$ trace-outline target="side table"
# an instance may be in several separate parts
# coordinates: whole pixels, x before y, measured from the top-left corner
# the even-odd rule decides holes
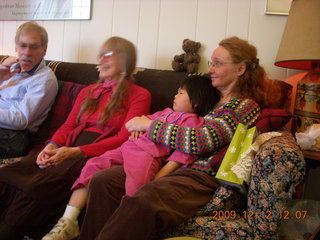
[[[320,152],[311,151],[307,150],[303,150],[305,151],[302,151],[305,159],[307,168],[306,171],[306,180],[304,186],[303,194],[303,198],[306,199],[320,200],[320,190],[319,186],[320,174]]]
[[[302,151],[305,159],[309,159],[313,160],[318,161],[320,162],[320,152],[305,150]]]

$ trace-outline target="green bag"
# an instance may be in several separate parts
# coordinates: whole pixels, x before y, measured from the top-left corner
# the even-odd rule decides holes
[[[250,147],[256,134],[256,126],[249,129],[244,125],[240,123],[237,127],[236,131],[229,146],[220,166],[216,175],[216,177],[222,185],[228,185],[234,188],[243,194],[246,194],[246,186],[244,181],[242,178],[238,178],[236,174],[232,172],[231,168],[241,159],[241,155]]]

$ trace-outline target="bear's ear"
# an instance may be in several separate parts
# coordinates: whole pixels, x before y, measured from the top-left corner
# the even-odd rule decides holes
[[[187,38],[183,40],[183,44],[188,41],[190,40]]]

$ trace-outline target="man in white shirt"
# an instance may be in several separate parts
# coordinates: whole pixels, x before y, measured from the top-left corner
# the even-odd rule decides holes
[[[48,39],[46,30],[41,26],[34,22],[26,22],[19,27],[16,33],[15,41],[18,58],[17,62],[10,62],[0,65],[0,159],[5,158],[22,156],[25,152],[28,142],[28,135],[36,132],[39,126],[45,119],[53,103],[58,90],[57,80],[54,74],[51,70],[45,63],[44,58],[47,49]],[[14,65],[17,68],[13,69]]]

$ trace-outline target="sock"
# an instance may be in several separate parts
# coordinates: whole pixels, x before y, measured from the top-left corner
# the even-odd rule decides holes
[[[68,218],[73,220],[77,220],[77,219],[79,215],[81,210],[78,208],[68,204],[63,215],[63,217]]]

